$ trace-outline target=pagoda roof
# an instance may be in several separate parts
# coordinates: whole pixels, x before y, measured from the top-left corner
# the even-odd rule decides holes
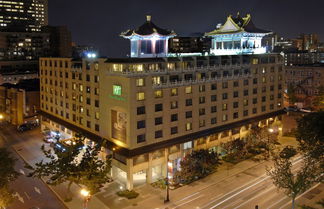
[[[170,31],[166,29],[163,29],[155,25],[151,20],[151,16],[148,15],[147,18],[146,22],[138,28],[133,30],[128,30],[120,34],[121,36],[126,38],[137,35],[138,36],[148,36],[156,34],[156,35],[168,37],[166,36],[176,36],[176,34],[174,31]]]
[[[210,32],[205,33],[206,36],[211,36],[225,34],[232,34],[241,32],[254,33],[262,33],[267,34],[272,33],[272,31],[261,29],[256,27],[252,21],[251,19],[251,15],[247,13],[246,17],[240,17],[239,12],[235,18],[231,15],[228,16],[226,22],[219,28]]]

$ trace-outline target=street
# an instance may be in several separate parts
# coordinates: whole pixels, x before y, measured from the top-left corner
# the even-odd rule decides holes
[[[12,156],[17,159],[15,168],[21,175],[17,180],[13,182],[11,188],[15,191],[15,195],[18,199],[7,209],[28,209],[34,207],[38,207],[42,209],[63,209],[67,208],[64,205],[49,188],[44,182],[39,179],[27,177],[28,171],[25,167],[24,159],[15,152],[25,152],[31,158],[39,160],[35,154],[39,154],[40,145],[43,141],[40,141],[39,137],[33,137],[39,133],[39,128],[29,131],[22,133],[17,133],[12,126],[2,126],[1,135],[1,146],[13,147],[8,150],[12,151]]]

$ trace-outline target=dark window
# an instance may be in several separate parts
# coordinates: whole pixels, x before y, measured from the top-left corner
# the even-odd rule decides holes
[[[229,99],[228,98],[228,94],[227,93],[223,93],[222,96],[223,100]]]
[[[99,107],[99,100],[95,100],[95,107]]]
[[[137,143],[141,143],[146,141],[146,139],[145,134],[140,134],[142,135],[138,135],[137,138]]]
[[[158,112],[163,110],[163,104],[155,104],[155,112]]]
[[[252,114],[256,114],[257,112],[257,108],[253,108],[252,112],[254,113]]]
[[[244,110],[243,115],[244,116],[248,116],[248,110]]]
[[[199,92],[205,92],[205,85],[200,85],[199,88]]]
[[[239,82],[238,81],[234,81],[233,85],[234,87],[238,87],[239,86]]]
[[[257,94],[257,88],[253,88],[253,94]]]
[[[90,98],[86,98],[86,102],[89,106],[91,103],[91,99]]]
[[[258,82],[257,78],[254,78],[253,80],[253,84],[257,84]]]
[[[233,113],[233,119],[237,119],[238,117],[238,112],[234,112],[236,113]]]
[[[205,115],[205,108],[200,108],[199,111],[199,115]]]
[[[212,118],[211,119],[211,124],[216,124],[217,122],[217,121],[216,117]]]
[[[178,127],[171,127],[171,134],[177,134],[178,132]]]
[[[211,106],[211,113],[213,113],[217,112],[217,107],[215,106]]]
[[[178,107],[178,102],[176,101],[172,101],[174,102],[171,102],[170,108],[173,109],[179,108]]]
[[[88,73],[86,76],[86,81],[90,81],[90,75]]]
[[[211,84],[211,90],[216,90],[217,88],[217,84]]]
[[[257,98],[253,98],[253,104],[257,104]]]
[[[139,106],[141,107],[137,107],[137,115],[140,115],[145,114],[145,106]]]
[[[186,106],[192,106],[192,99],[186,99]]]
[[[97,124],[95,124],[95,131],[99,131],[99,125]]]
[[[137,129],[140,129],[145,128],[145,120],[140,120],[142,121],[137,121]]]
[[[178,114],[172,114],[171,117],[171,122],[179,120],[178,119]]]
[[[262,112],[266,111],[266,106],[262,106],[261,108]]]
[[[217,96],[215,95],[211,95],[211,100],[212,102],[217,101]]]
[[[234,99],[235,98],[239,96],[239,92],[238,91],[234,91],[233,94]]]
[[[266,100],[266,96],[262,96],[262,102],[265,102]]]
[[[234,102],[233,104],[233,108],[238,108],[239,104],[238,102]]]
[[[244,90],[244,96],[248,96],[248,90]]]
[[[228,88],[228,82],[223,82],[222,85],[223,90],[224,89]]]
[[[201,104],[205,103],[205,97],[199,97],[199,104]]]
[[[249,85],[249,81],[248,80],[244,80],[244,85]]]
[[[162,117],[158,117],[156,118],[155,119],[155,125],[159,125],[163,123],[163,118]]]
[[[192,111],[188,111],[185,113],[186,117],[187,118],[192,118]]]
[[[159,138],[163,137],[163,133],[162,130],[157,130],[159,131],[155,131],[155,138]]]

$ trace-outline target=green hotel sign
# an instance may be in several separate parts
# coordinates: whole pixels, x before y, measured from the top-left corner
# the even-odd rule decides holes
[[[122,87],[119,85],[113,85],[113,95],[120,96],[121,96],[122,92]]]

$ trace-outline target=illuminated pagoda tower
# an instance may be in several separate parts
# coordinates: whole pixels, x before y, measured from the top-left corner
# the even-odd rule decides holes
[[[131,57],[166,57],[168,53],[168,39],[177,35],[172,31],[171,31],[157,27],[151,20],[151,16],[147,14],[147,19],[145,23],[137,29],[133,30],[128,30],[125,32],[121,33],[121,36],[130,40],[131,44],[130,46],[131,54],[130,52]]]
[[[212,37],[212,44],[211,48],[210,53],[214,55],[224,55],[247,54],[262,54],[267,52],[267,47],[262,46],[262,39],[263,37],[272,33],[271,31],[260,29],[255,26],[252,21],[250,14],[247,14],[246,17],[241,17],[239,12],[236,17],[228,16],[226,21],[223,25],[219,24],[216,29],[210,32],[205,33],[205,36]]]

